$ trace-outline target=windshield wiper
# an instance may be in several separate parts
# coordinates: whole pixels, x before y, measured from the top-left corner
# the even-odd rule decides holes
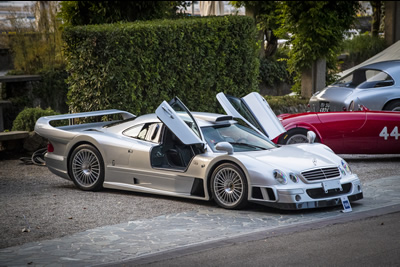
[[[238,142],[229,142],[230,144],[235,145],[241,145],[250,147],[259,149],[263,150],[267,150],[266,148],[250,144],[246,143]]]

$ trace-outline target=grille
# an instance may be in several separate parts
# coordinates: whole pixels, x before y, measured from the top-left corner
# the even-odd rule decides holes
[[[309,196],[314,199],[325,198],[330,197],[337,196],[349,193],[352,187],[352,184],[350,183],[346,183],[348,184],[342,184],[342,187],[343,191],[341,191],[338,189],[332,189],[328,190],[328,193],[325,193],[325,192],[322,188],[308,189],[306,191]]]
[[[329,168],[320,168],[307,171],[301,173],[306,180],[309,181],[315,181],[328,179],[332,178],[336,178],[340,176],[340,173],[338,168],[336,167],[333,167]]]

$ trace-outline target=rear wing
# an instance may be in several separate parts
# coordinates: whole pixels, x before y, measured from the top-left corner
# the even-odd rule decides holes
[[[126,119],[135,118],[136,116],[128,112],[115,109],[105,110],[88,112],[68,114],[40,117],[37,121],[35,125],[34,131],[40,135],[49,139],[54,138],[58,139],[60,138],[65,140],[69,139],[75,135],[66,131],[66,128],[74,125],[74,119],[81,118],[95,117],[99,117],[109,115],[121,115],[124,120]],[[64,126],[59,128],[55,127],[50,124],[53,121],[60,121],[63,120],[68,120],[70,126]],[[81,127],[79,125],[73,128],[88,128],[88,126],[98,126],[101,124],[105,124],[105,122],[101,123],[83,123]]]

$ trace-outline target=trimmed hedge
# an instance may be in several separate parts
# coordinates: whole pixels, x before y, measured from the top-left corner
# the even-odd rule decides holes
[[[22,111],[20,112],[16,118],[13,123],[12,131],[33,131],[37,120],[41,117],[46,116],[57,115],[60,113],[53,111],[53,110],[49,108],[45,110],[38,107],[36,108],[26,108]]]
[[[252,91],[258,91],[259,60],[257,56],[256,31],[253,19],[245,16],[226,16],[222,17],[196,17],[174,20],[157,20],[144,22],[108,24],[70,27],[65,29],[64,38],[67,45],[66,49],[69,77],[67,81],[69,85],[68,99],[71,112],[80,112],[114,108],[126,110],[137,115],[154,112],[157,106],[164,100],[170,101],[176,95],[187,105],[190,110],[215,112],[220,109],[215,96],[220,91],[233,95],[245,95]]]

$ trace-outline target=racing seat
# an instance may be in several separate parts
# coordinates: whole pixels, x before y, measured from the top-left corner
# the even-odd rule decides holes
[[[193,152],[190,146],[186,145],[184,145],[173,133],[171,140],[173,145],[172,148],[168,149],[166,152],[166,154],[168,161],[172,167],[181,167],[186,168],[190,161],[193,156]]]

